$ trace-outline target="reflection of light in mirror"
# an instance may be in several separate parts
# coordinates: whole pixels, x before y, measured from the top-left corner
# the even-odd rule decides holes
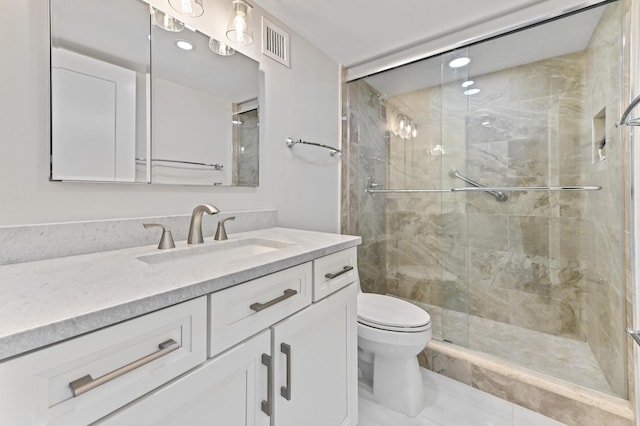
[[[173,32],[179,32],[183,30],[185,26],[182,22],[150,6],[152,20],[152,24],[166,31]]]
[[[484,121],[480,123],[482,124],[480,125],[485,126],[489,126],[491,124],[490,121]]]
[[[190,42],[183,40],[180,40],[176,41],[176,46],[181,49],[183,50],[190,51],[194,49],[194,47]]]
[[[243,152],[245,151],[245,147],[244,146],[240,146],[240,151]]]
[[[210,38],[209,45],[210,49],[216,54],[222,56],[232,56],[236,51],[226,44],[219,41],[213,38]]]
[[[480,89],[474,88],[476,89],[469,89],[464,91],[463,94],[469,96],[474,95],[480,92]]]
[[[472,80],[469,80],[465,81],[460,85],[464,88],[466,88],[474,84],[474,81]]]
[[[449,67],[453,68],[457,68],[465,66],[469,64],[471,60],[467,57],[459,57],[449,62]]]
[[[232,120],[232,124],[239,125],[240,125],[243,123],[239,120]]]

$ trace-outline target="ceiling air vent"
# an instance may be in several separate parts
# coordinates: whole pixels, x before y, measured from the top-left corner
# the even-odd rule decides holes
[[[289,34],[271,22],[267,19],[263,17],[262,20],[262,30],[263,34],[262,41],[262,53],[267,56],[288,67],[290,67],[289,49]]]

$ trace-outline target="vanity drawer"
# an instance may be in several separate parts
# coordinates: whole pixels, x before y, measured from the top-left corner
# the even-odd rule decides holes
[[[349,249],[345,250],[314,260],[314,276],[313,301],[315,302],[358,280],[357,261],[357,249],[354,247]]]
[[[206,360],[206,297],[202,297],[127,321],[8,361],[0,364],[0,424],[23,425],[86,425],[104,416],[170,380],[200,364]],[[72,385],[83,381],[87,386],[76,386],[75,397]]]
[[[210,358],[290,315],[311,304],[312,263],[308,262],[304,264],[271,274],[210,295]]]

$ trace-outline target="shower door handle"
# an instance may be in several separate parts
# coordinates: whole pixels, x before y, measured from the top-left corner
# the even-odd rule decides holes
[[[633,328],[627,327],[625,330],[627,334],[629,334],[638,345],[640,345],[640,331],[636,330],[631,329]]]

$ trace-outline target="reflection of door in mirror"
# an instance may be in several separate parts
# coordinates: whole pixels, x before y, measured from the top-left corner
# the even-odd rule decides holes
[[[135,72],[106,62],[59,48],[54,48],[52,52],[52,139],[54,143],[52,154],[52,179],[67,180],[135,181]]]
[[[259,118],[256,100],[248,109],[235,112],[233,118],[233,163],[234,161],[232,181],[234,185],[253,187],[258,186],[259,180],[258,158],[259,148]]]
[[[51,0],[51,105],[52,109],[51,180],[107,181],[133,182],[146,179],[146,172],[136,179],[136,150],[146,152],[146,76],[149,67],[148,6],[141,2],[126,0],[107,2],[96,0]]]

